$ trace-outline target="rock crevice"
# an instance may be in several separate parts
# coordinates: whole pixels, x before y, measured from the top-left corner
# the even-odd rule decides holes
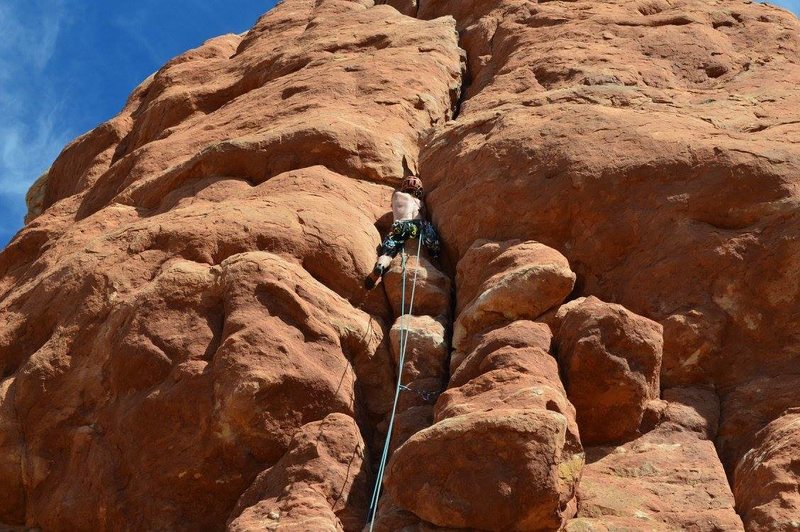
[[[387,230],[390,193],[401,177],[416,172],[424,179],[428,212],[444,238],[443,265],[412,257],[407,271],[420,277],[414,313],[401,319],[409,328],[408,361],[378,526],[382,530],[612,530],[616,529],[773,530],[793,527],[797,508],[798,300],[800,133],[800,21],[773,6],[732,0],[525,2],[505,0],[284,0],[244,34],[220,36],[172,60],[134,90],[120,114],[69,144],[30,191],[27,224],[0,255],[0,523],[49,530],[361,529],[392,402],[400,331],[399,259],[378,290],[363,290],[380,237]]]

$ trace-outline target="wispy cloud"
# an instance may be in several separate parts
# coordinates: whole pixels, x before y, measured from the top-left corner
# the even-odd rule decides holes
[[[41,7],[37,1],[25,5],[28,7],[13,7],[7,4],[0,4],[0,32],[3,36],[0,46],[0,55],[6,62],[12,54],[15,59],[33,70],[41,72],[45,67],[52,57],[60,30],[65,11],[64,1],[54,0]]]
[[[32,182],[48,168],[71,136],[68,132],[57,128],[54,119],[61,102],[48,102],[44,101],[40,104],[47,108],[33,113],[30,118],[34,122],[29,122],[13,118],[10,122],[0,124],[0,192],[11,195],[24,196]]]
[[[70,131],[60,128],[55,118],[62,103],[59,96],[47,83],[47,68],[57,48],[58,39],[67,16],[64,0],[48,0],[14,3],[0,2],[0,75],[0,193],[5,202],[23,202],[25,193],[32,182],[47,169],[71,135]],[[17,212],[20,206],[16,205],[14,209],[5,209]]]

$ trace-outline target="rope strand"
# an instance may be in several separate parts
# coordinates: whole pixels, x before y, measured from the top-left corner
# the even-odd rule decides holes
[[[400,392],[403,387],[402,378],[409,331],[406,326],[405,315],[407,264],[407,256],[404,249],[402,253],[402,291],[400,326],[400,355],[398,365],[398,374],[394,400],[385,442],[377,475],[369,510],[370,526],[369,531],[373,531],[382,484],[391,441],[396,413]],[[420,268],[420,257],[422,241],[421,230],[418,236],[417,263],[413,278],[411,296],[409,304],[408,314],[412,314],[418,273]]]

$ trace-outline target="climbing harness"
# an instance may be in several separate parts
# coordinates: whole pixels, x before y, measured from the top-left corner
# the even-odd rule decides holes
[[[407,346],[408,333],[405,317],[407,265],[407,256],[404,249],[402,255],[402,292],[400,324],[400,352],[396,390],[385,441],[368,514],[370,521],[370,532],[373,530],[381,488],[390,446],[400,391],[407,388],[402,383],[402,377]],[[420,268],[420,257],[422,242],[422,234],[418,235],[417,266],[414,273],[411,294],[408,311],[408,315],[412,314],[418,273]]]

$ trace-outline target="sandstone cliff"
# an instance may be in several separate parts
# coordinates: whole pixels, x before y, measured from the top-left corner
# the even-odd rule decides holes
[[[392,402],[398,354],[400,264],[370,293],[362,285],[388,222],[388,195],[403,176],[418,172],[425,182],[427,207],[446,244],[442,266],[412,256],[408,270],[419,277],[414,315],[404,318],[411,334],[394,439],[375,528],[382,530],[791,530],[800,526],[800,321],[800,21],[769,5],[730,0],[519,1],[515,0],[284,0],[245,34],[221,36],[170,61],[134,90],[121,114],[70,143],[30,192],[28,222],[0,256],[0,523],[52,530],[362,530]]]

